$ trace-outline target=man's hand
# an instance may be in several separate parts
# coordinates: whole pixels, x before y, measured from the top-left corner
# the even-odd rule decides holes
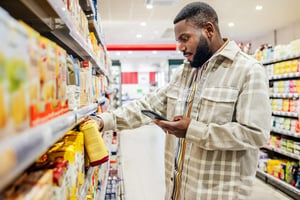
[[[104,122],[103,121],[100,117],[93,116],[89,116],[85,118],[84,118],[82,122],[80,123],[83,123],[90,120],[93,120],[97,123],[99,131],[102,130],[103,126],[104,126]]]
[[[180,138],[184,138],[186,134],[186,132],[190,123],[191,119],[185,116],[177,116],[173,118],[173,121],[167,121],[155,119],[154,118],[153,122],[160,127],[168,134],[172,134]]]

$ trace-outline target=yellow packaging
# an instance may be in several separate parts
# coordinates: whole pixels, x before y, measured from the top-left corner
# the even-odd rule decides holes
[[[106,147],[100,134],[98,130],[98,128],[96,122],[92,120],[90,120],[86,122],[82,124],[81,123],[80,129],[84,134],[84,142],[85,148],[87,152],[91,166],[94,166],[99,165],[107,161],[108,161],[108,153]]]

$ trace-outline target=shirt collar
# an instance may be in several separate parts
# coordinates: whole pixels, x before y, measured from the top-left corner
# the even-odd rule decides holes
[[[234,41],[229,41],[228,39],[224,39],[225,42],[221,48],[217,51],[216,55],[220,55],[225,57],[231,60],[234,60],[234,58],[239,51],[240,51],[240,49]]]

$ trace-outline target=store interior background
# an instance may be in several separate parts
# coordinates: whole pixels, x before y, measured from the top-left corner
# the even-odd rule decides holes
[[[151,90],[153,85],[147,76],[148,72],[155,72],[155,81],[156,87],[162,86],[169,81],[171,71],[169,67],[169,60],[183,60],[184,58],[181,53],[175,50],[169,51],[161,51],[154,48],[150,51],[122,50],[124,46],[136,45],[141,47],[145,44],[163,45],[176,44],[173,28],[173,19],[182,7],[188,3],[194,1],[188,0],[108,0],[101,1],[100,10],[103,32],[107,47],[109,57],[113,60],[120,62],[122,72],[134,72],[138,74],[138,81],[132,84],[128,83],[122,85],[123,102],[138,98]],[[206,2],[215,8],[219,16],[219,24],[222,36],[243,44],[251,43],[251,51],[252,55],[261,44],[269,44],[273,46],[280,44],[287,44],[291,41],[300,38],[300,15],[299,8],[300,4],[299,0],[246,0],[242,1],[238,0],[207,0]],[[153,5],[151,9],[146,8],[149,4]],[[257,6],[262,6],[262,9],[256,9]]]
[[[169,51],[162,51],[154,48],[150,50],[139,51],[135,50],[148,45],[156,45],[160,47],[176,44],[173,27],[173,19],[182,7],[188,3],[194,1],[188,0],[103,0],[100,7],[102,26],[109,56],[113,61],[112,73],[116,76],[120,83],[121,72],[126,80],[120,87],[122,103],[137,99],[155,88],[165,85],[170,79],[172,72],[184,59],[181,52],[175,50]],[[300,38],[300,14],[299,10],[300,0],[206,0],[217,12],[219,16],[219,25],[223,37],[245,45],[251,43],[250,55],[254,53],[261,45],[266,44],[273,46],[287,44],[291,41]],[[123,170],[126,199],[163,199],[164,193],[164,165],[163,161],[164,137],[163,131],[153,125],[124,131],[120,135],[120,146],[121,162]],[[251,199],[290,199],[278,190],[256,179]],[[150,74],[155,72],[155,83],[154,85]],[[153,4],[152,10],[147,8],[147,4]],[[135,80],[133,84],[128,83],[127,79]],[[127,48],[133,45],[133,49]]]

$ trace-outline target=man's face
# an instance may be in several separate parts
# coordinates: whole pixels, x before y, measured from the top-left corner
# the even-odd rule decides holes
[[[189,22],[186,22],[186,20],[182,20],[175,24],[175,37],[179,44],[179,50],[183,52],[183,54],[187,59],[190,63],[191,66],[197,68],[202,66],[212,55],[211,49],[210,49],[207,38],[204,31],[201,29],[194,26]]]

